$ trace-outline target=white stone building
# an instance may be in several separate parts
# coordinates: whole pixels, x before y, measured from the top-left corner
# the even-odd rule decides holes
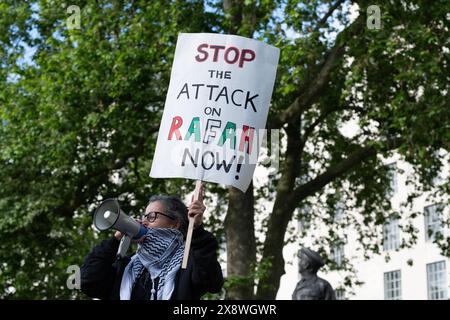
[[[419,300],[434,299],[450,299],[450,259],[442,255],[439,248],[433,242],[435,233],[440,232],[445,235],[449,235],[448,223],[450,214],[448,203],[448,198],[431,200],[428,193],[424,193],[413,202],[412,211],[417,211],[422,213],[413,219],[413,225],[418,231],[416,244],[412,248],[400,249],[401,240],[404,235],[400,229],[398,220],[394,220],[383,227],[383,252],[378,255],[374,255],[368,260],[364,260],[358,249],[355,230],[346,230],[348,238],[344,246],[335,246],[333,258],[338,264],[344,257],[352,262],[357,273],[357,279],[365,284],[354,287],[351,292],[337,290],[338,299],[368,299],[372,300],[391,299]],[[285,269],[286,273],[281,279],[280,288],[276,298],[290,300],[296,284],[300,279],[298,272],[298,261],[296,254],[299,248],[299,244],[293,243],[285,246],[283,253],[286,263]],[[407,163],[400,161],[397,156],[385,162],[395,168],[392,182],[393,192],[391,201],[393,208],[398,208],[402,202],[406,200],[407,192],[411,187],[406,185],[406,176],[412,169]],[[345,272],[336,271],[324,272],[319,271],[319,275],[329,281],[334,288],[341,287]],[[435,184],[449,183],[449,169],[448,164]],[[297,223],[297,231],[301,227],[301,223]],[[350,211],[342,214],[352,214]]]

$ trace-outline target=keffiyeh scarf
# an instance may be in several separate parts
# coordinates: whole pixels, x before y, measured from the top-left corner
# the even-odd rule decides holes
[[[131,259],[124,271],[121,282],[120,295],[120,300],[129,300],[132,292],[134,283],[138,280],[144,269],[148,270],[152,280],[159,278],[159,282],[152,282],[157,288],[153,287],[152,292],[157,291],[157,300],[167,300],[171,298],[174,288],[176,275],[181,266],[184,250],[183,234],[178,229],[165,228],[149,228],[143,243],[138,246],[137,253]],[[154,299],[153,293],[150,299]]]

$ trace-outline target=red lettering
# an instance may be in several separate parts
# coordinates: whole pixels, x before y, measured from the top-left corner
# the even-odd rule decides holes
[[[174,135],[175,133],[177,141],[178,140],[182,140],[181,133],[180,135],[179,128],[182,126],[183,122],[182,118],[179,116],[175,116],[172,121],[172,122],[168,137],[168,140],[172,140],[173,133]]]
[[[239,58],[239,49],[235,47],[229,47],[225,52],[224,56],[225,62],[227,62],[229,64],[234,64]],[[234,56],[233,60],[231,60],[229,59],[229,55],[230,51],[232,51],[234,52]]]
[[[247,148],[246,152],[249,154],[251,154],[252,148],[252,144],[254,135],[254,131],[255,129],[246,125],[243,125],[243,132],[242,132],[240,144],[239,149],[242,152],[244,152],[244,145],[246,141],[247,143]]]
[[[198,45],[197,50],[200,53],[195,56],[196,61],[201,62],[205,62],[209,57],[209,52],[205,49],[210,49],[212,54],[212,62],[219,62],[220,51],[224,50],[223,60],[229,64],[233,64],[237,63],[240,68],[244,67],[245,62],[250,62],[256,59],[256,54],[254,50],[248,49],[244,49],[240,50],[239,48],[232,46],[228,47],[221,45],[211,45],[205,43]]]
[[[243,68],[244,61],[248,61],[249,62],[254,60],[256,56],[255,52],[253,50],[247,49],[243,49],[240,58],[239,63],[239,67]],[[246,56],[247,53],[250,54],[248,58]]]
[[[208,48],[208,44],[204,44],[206,43],[199,45],[197,49],[198,52],[203,54],[203,57],[200,57],[200,55],[196,55],[195,58],[198,62],[202,62],[206,60],[208,57],[208,52],[203,50],[203,48]]]
[[[218,60],[218,54],[220,50],[225,49],[225,46],[215,45],[210,45],[210,48],[213,49],[214,49],[213,62],[217,62]]]

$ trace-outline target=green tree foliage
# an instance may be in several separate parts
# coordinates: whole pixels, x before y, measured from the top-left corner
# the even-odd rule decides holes
[[[177,181],[149,180],[148,176],[167,89],[176,40],[179,32],[210,31],[207,14],[199,17],[193,13],[203,11],[202,1],[183,2],[151,1],[88,1],[76,2],[81,9],[80,30],[67,28],[67,19],[71,14],[66,12],[66,1],[7,1],[1,3],[1,114],[3,124],[0,128],[1,152],[0,227],[1,237],[0,296],[27,298],[67,298],[79,293],[66,289],[67,267],[72,264],[80,265],[84,256],[97,238],[90,227],[92,221],[89,215],[102,198],[119,196],[128,211],[137,215],[143,209],[151,193],[182,193],[193,185]]]

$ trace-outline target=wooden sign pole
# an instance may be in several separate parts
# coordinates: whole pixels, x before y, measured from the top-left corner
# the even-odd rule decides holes
[[[191,243],[192,236],[194,225],[194,217],[189,217],[189,222],[187,234],[186,239],[182,264],[182,269],[186,269],[187,265],[188,259]],[[194,201],[199,199],[202,185],[202,181],[197,179],[194,194]]]

